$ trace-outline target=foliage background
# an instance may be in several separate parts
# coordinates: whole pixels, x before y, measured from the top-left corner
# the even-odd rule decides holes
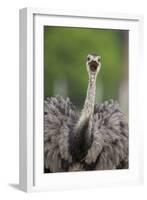
[[[102,67],[100,72],[97,78],[97,82],[96,101],[101,102],[108,99],[113,99],[118,100],[121,105],[122,109],[127,112],[128,110],[128,31],[121,30],[103,29],[80,28],[60,27],[53,27],[45,26],[44,29],[44,97],[50,96],[54,96],[58,94],[64,97],[68,96],[76,106],[80,109],[84,103],[87,88],[88,78],[87,71],[85,65],[86,59],[88,54],[93,52],[101,55],[102,59]]]

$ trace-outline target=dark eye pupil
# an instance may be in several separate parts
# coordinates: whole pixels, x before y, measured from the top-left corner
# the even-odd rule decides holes
[[[98,61],[100,62],[101,60],[99,57]]]
[[[88,57],[87,60],[90,61],[90,57]]]

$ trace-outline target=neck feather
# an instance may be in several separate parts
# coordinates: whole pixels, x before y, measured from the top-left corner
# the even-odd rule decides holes
[[[72,144],[75,144],[71,146],[71,152],[73,156],[73,158],[77,161],[83,159],[92,143],[92,134],[91,134],[93,115],[95,99],[95,93],[96,85],[95,87],[96,81],[96,76],[89,75],[89,80],[87,94],[84,106],[80,116],[79,120],[76,125],[73,133],[72,136],[73,139]]]
[[[83,110],[82,110],[80,118],[78,122],[77,127],[83,126],[81,125],[85,123],[85,121],[89,120],[89,125],[88,129],[90,130],[88,130],[90,133],[92,126],[92,118],[94,109],[95,99],[96,83],[96,75],[89,75],[89,80],[87,94],[84,105]]]

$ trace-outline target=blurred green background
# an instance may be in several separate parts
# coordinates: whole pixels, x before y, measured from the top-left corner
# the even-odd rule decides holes
[[[88,76],[85,63],[88,53],[96,53],[102,57],[101,63],[103,64],[97,78],[96,102],[101,102],[108,99],[113,99],[118,100],[123,110],[126,112],[128,111],[128,31],[124,30],[101,29],[83,28],[57,27],[53,27],[45,26],[44,29],[44,97],[50,96],[54,96],[58,94],[64,97],[68,96],[78,109],[82,109],[86,95],[88,80]]]

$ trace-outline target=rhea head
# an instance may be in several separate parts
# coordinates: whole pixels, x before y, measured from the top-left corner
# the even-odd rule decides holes
[[[99,71],[101,67],[101,56],[100,56],[96,54],[95,54],[91,53],[93,54],[88,54],[86,64],[88,73],[90,74],[88,75],[97,75],[97,74]]]

